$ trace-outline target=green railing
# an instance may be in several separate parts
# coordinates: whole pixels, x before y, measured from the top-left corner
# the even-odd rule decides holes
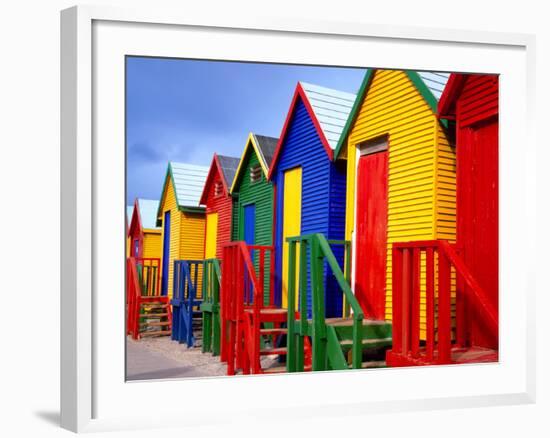
[[[352,364],[352,368],[361,368],[362,362],[362,334],[364,314],[350,287],[350,241],[327,240],[322,234],[318,233],[287,238],[289,244],[288,295],[288,345],[287,372],[304,371],[304,338],[310,335],[312,343],[312,371],[318,371],[327,370],[329,366],[328,361],[329,335],[325,318],[325,294],[323,276],[323,268],[326,261],[344,295],[345,301],[344,315],[350,315],[350,308],[353,322]],[[345,276],[340,267],[330,245],[343,245],[345,249]],[[308,271],[307,253],[310,257],[309,264],[310,275],[311,311],[311,330],[309,326],[307,299]],[[298,292],[299,310],[296,312],[296,274],[297,248],[299,244]]]
[[[203,281],[202,285],[203,289],[203,301],[201,305],[202,315],[202,327],[203,331],[202,352],[210,352],[214,355],[220,355],[220,294],[221,274],[220,263],[218,259],[207,259],[203,261]]]

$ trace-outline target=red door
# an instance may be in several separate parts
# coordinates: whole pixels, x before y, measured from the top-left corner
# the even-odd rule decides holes
[[[495,120],[463,129],[464,141],[460,143],[457,153],[458,189],[458,225],[457,236],[459,245],[463,248],[465,262],[490,299],[495,309],[498,309],[498,122]],[[470,340],[473,345],[498,349],[498,337],[490,334],[484,316],[474,304],[469,304],[467,310]]]
[[[387,238],[387,228],[388,150],[360,156],[358,163],[356,213],[356,233],[355,294],[367,317],[379,319],[383,319],[385,310],[386,272]]]

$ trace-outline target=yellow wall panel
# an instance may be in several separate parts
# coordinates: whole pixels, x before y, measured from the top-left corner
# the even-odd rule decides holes
[[[386,319],[391,320],[391,283],[392,271],[391,246],[394,242],[454,237],[455,229],[455,187],[454,150],[449,144],[446,136],[433,111],[404,72],[379,70],[375,72],[340,156],[347,159],[346,230],[346,239],[351,239],[354,228],[355,214],[355,192],[357,145],[384,135],[388,136],[389,165],[388,186],[388,243],[386,281]],[[425,335],[425,313],[421,313],[421,335]],[[421,261],[421,272],[425,272],[425,260]]]
[[[160,230],[154,230],[144,229],[143,248],[143,258],[161,258],[162,250],[162,234]]]
[[[180,212],[181,223],[179,249],[180,247],[179,259],[188,260],[203,260],[205,253],[205,233],[206,221],[204,213],[194,213]],[[201,297],[202,287],[202,264],[198,271],[198,280],[196,286],[197,297]]]

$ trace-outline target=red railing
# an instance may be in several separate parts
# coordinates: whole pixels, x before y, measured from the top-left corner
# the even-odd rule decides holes
[[[162,297],[160,293],[160,258],[141,258],[127,257],[126,276],[127,327],[127,334],[129,334],[135,339],[139,339],[139,323],[141,303],[144,302],[164,301],[168,302],[168,297]]]
[[[243,241],[229,243],[224,246],[223,252],[221,299],[221,360],[228,362],[228,374],[234,374],[236,368],[242,368],[245,373],[251,366],[253,374],[259,372],[261,310],[265,307],[273,307],[274,299],[274,248],[270,246],[247,245]],[[252,318],[247,320],[245,315],[246,311],[252,312]],[[266,295],[264,288],[267,283],[269,290]]]
[[[455,289],[456,295],[455,346],[468,346],[467,331],[465,326],[464,303],[466,299],[476,304],[484,315],[489,329],[493,335],[498,336],[498,318],[497,311],[487,297],[486,293],[472,275],[454,246],[443,240],[394,243],[392,254],[392,280],[393,344],[392,349],[388,354],[388,364],[426,363],[451,364],[452,330],[452,275],[453,267],[456,278]],[[425,292],[425,311],[426,333],[425,346],[420,342],[421,292]],[[422,273],[423,261],[426,267]]]

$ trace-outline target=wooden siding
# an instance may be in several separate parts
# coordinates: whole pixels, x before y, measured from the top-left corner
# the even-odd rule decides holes
[[[282,220],[284,200],[284,172],[289,169],[302,166],[302,197],[301,220],[301,234],[321,233],[330,238],[337,239],[342,239],[344,235],[343,223],[338,228],[338,219],[331,225],[333,213],[337,218],[336,212],[330,210],[339,208],[337,202],[332,203],[331,199],[343,199],[345,195],[344,171],[341,165],[335,165],[329,158],[306,108],[299,98],[293,109],[293,114],[289,122],[287,133],[276,166],[273,170],[273,179],[276,186],[276,270],[277,288],[279,303],[281,298],[282,248]],[[340,289],[327,279],[325,267],[325,274],[326,307],[328,316],[340,316],[342,307],[342,295]],[[343,265],[343,257],[339,257],[338,261]],[[308,304],[310,307],[310,296],[308,292]]]
[[[144,229],[143,236],[143,258],[161,258],[162,250],[162,240],[161,231],[159,230]]]
[[[260,181],[254,182],[250,182],[249,171],[243,171],[239,179],[235,185],[234,195],[237,199],[236,204],[237,213],[233,215],[235,219],[234,232],[234,240],[244,240],[243,218],[244,212],[245,205],[255,204],[255,244],[260,245],[272,245],[273,241],[273,185],[266,178],[265,174],[262,172]],[[260,164],[260,163],[254,148],[249,147],[246,155],[242,164],[245,170]],[[269,287],[269,276],[266,274],[264,286],[264,298],[268,301]],[[270,261],[266,258],[266,266]],[[255,263],[259,263],[257,259]]]
[[[180,255],[181,214],[178,209],[172,179],[168,178],[165,183],[168,185],[161,207],[162,215],[163,219],[165,211],[170,211],[170,238],[169,259],[167,284],[168,296],[172,297],[173,283],[173,264],[174,260],[178,259]],[[164,226],[163,228],[161,242],[164,242]],[[162,262],[165,263],[164,259]]]
[[[223,247],[224,244],[231,241],[232,206],[232,197],[224,191],[220,195],[216,196],[215,191],[215,185],[223,183],[219,173],[219,169],[215,164],[211,164],[217,168],[214,175],[209,185],[206,200],[206,214],[218,213],[217,233],[216,244],[216,257],[220,260],[222,259]]]
[[[344,154],[347,158],[346,239],[352,239],[355,219],[355,185],[357,157],[356,146],[360,143],[384,136],[388,138],[389,159],[388,172],[388,212],[386,290],[386,320],[392,320],[392,285],[391,246],[395,242],[431,239],[438,237],[455,239],[455,212],[452,204],[455,200],[455,184],[454,153],[441,126],[432,110],[405,73],[401,71],[377,70],[374,75],[347,140],[347,150]],[[425,336],[425,312],[421,310],[421,336]],[[426,303],[422,296],[422,307]]]
[[[461,128],[489,118],[498,115],[498,76],[494,75],[469,75],[462,89],[456,105],[456,116]]]
[[[206,222],[204,213],[197,213],[179,212],[181,226],[179,236],[179,259],[186,260],[203,260],[205,252],[205,232]],[[198,281],[196,288],[198,297],[201,297],[202,285],[202,265],[199,266]]]

